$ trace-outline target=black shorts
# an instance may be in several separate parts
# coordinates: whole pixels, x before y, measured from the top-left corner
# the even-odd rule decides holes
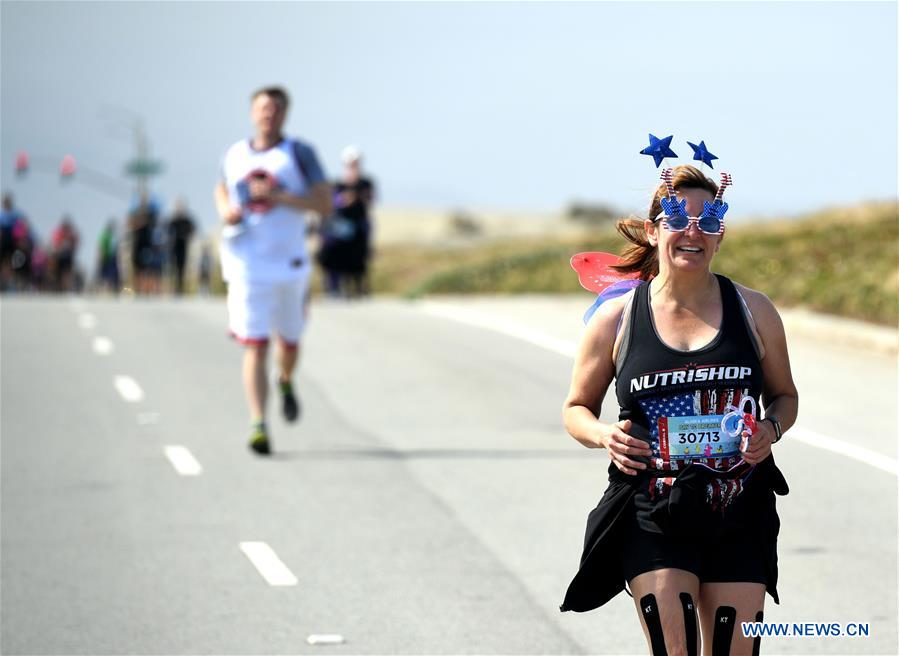
[[[628,582],[640,574],[661,569],[674,568],[688,571],[697,576],[701,582],[752,582],[767,585],[766,549],[757,531],[747,530],[746,525],[738,525],[722,519],[704,535],[695,539],[671,536],[661,533],[650,532],[638,524],[636,513],[632,513],[630,518],[620,520],[628,524],[623,528],[620,554],[622,571]]]
[[[57,271],[60,275],[70,272],[73,266],[73,254],[68,251],[58,253],[56,261]]]

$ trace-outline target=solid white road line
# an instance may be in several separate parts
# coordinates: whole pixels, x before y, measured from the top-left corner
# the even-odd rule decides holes
[[[100,336],[95,336],[92,343],[93,350],[99,355],[109,355],[114,349],[113,342],[108,338]]]
[[[513,322],[497,319],[466,308],[450,304],[430,301],[425,301],[418,304],[419,309],[427,314],[482,328],[517,338],[565,356],[573,358],[579,345],[566,340],[558,339]],[[899,464],[897,460],[869,449],[828,436],[794,424],[786,435],[810,446],[835,452],[899,477]]]
[[[78,322],[81,328],[85,330],[91,330],[95,328],[97,324],[97,319],[93,314],[84,312],[80,314],[78,318]]]
[[[125,401],[130,402],[140,402],[144,397],[144,393],[136,381],[131,377],[124,375],[117,375],[114,379],[114,385],[116,389]]]
[[[574,357],[577,351],[577,345],[566,340],[556,338],[521,324],[504,320],[497,320],[493,318],[462,307],[437,302],[423,301],[418,306],[420,310],[427,314],[450,319],[458,322],[486,329],[520,339],[535,345],[567,357]]]
[[[298,583],[297,579],[271,548],[264,542],[240,542],[240,549],[255,567],[266,581],[272,586],[294,586]]]
[[[178,474],[185,476],[196,476],[202,473],[202,467],[186,447],[177,445],[169,445],[164,447],[164,451],[166,456],[174,467]]]
[[[844,455],[899,477],[899,464],[896,460],[861,446],[845,442],[794,424],[786,434],[786,438],[796,440],[812,446]]]

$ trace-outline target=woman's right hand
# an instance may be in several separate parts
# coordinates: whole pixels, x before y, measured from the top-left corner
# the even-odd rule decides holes
[[[623,473],[629,475],[637,475],[637,470],[645,470],[648,466],[631,458],[635,456],[651,456],[651,450],[645,441],[631,436],[627,433],[632,425],[631,420],[623,420],[612,424],[597,422],[598,426],[597,444],[608,451],[613,463]]]

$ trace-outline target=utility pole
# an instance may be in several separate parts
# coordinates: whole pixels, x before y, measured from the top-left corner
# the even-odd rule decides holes
[[[130,133],[130,138],[134,146],[135,156],[125,164],[125,174],[135,179],[135,191],[138,198],[149,198],[149,179],[161,173],[165,167],[162,161],[151,159],[149,153],[149,144],[142,116],[129,108],[118,105],[108,105],[100,109],[101,118],[111,122],[111,128],[120,128],[112,135],[122,139],[121,129],[126,128]]]
[[[136,156],[125,164],[125,173],[135,179],[135,188],[138,198],[149,198],[149,178],[162,172],[164,164],[159,160],[150,159],[148,142],[142,119],[135,117],[131,125],[133,136]]]

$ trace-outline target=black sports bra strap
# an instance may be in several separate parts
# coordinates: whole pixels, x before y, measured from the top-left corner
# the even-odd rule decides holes
[[[622,312],[622,320],[626,314],[627,321],[627,325],[621,339],[615,363],[616,376],[619,374],[627,357],[633,334],[635,321],[635,306],[639,304],[638,297],[641,289],[649,285],[645,282],[637,287]]]

